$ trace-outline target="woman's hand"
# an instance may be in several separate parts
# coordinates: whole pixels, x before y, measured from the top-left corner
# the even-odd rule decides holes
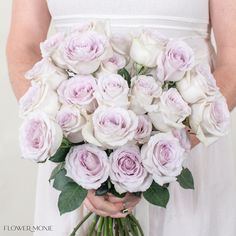
[[[92,212],[93,212],[101,216],[109,216],[115,218],[125,218],[128,214],[132,212],[133,208],[138,204],[141,199],[140,197],[137,197],[130,193],[127,193],[125,197],[123,198],[118,198],[111,194],[110,193],[104,196],[96,196],[94,190],[89,190],[88,193],[87,197],[84,202],[85,207]],[[127,209],[127,212],[123,213],[123,209],[124,210]]]

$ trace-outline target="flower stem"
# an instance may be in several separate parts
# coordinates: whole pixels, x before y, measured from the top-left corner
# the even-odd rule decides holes
[[[135,224],[127,217],[127,221],[128,227],[130,231],[132,236],[139,236],[139,233],[137,229]]]
[[[118,218],[117,220],[119,232],[119,236],[125,236],[124,231],[124,230],[121,223],[121,219]]]
[[[134,222],[138,229],[141,235],[142,236],[144,236],[144,233],[137,219],[131,214],[126,217],[128,217]]]
[[[70,236],[75,236],[76,234],[76,233],[82,225],[93,213],[94,212],[91,212],[87,214],[82,220],[74,229],[72,233],[71,232]]]
[[[108,219],[109,223],[109,227],[108,225],[109,231],[109,236],[113,236],[113,218],[109,217]]]
[[[99,220],[100,216],[96,215],[95,216],[92,223],[88,236],[92,236],[95,230],[95,228]]]
[[[104,231],[103,236],[108,236],[108,217],[105,217],[104,220],[104,228],[103,228],[104,230],[103,233]]]
[[[100,217],[99,225],[98,226],[97,235],[95,236],[101,236],[102,230],[104,223],[104,217]]]
[[[127,226],[127,219],[125,218],[120,219],[121,221],[121,223],[125,233],[125,236],[129,236],[129,232]]]

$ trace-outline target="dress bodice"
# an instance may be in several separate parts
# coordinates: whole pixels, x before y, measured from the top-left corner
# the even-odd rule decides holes
[[[53,23],[57,30],[64,30],[71,27],[79,22],[94,19],[105,20],[109,20],[113,29],[126,30],[130,28],[136,28],[136,29],[144,27],[157,28],[166,35],[172,37],[176,37],[198,35],[205,37],[209,36],[210,29],[209,18],[209,0],[125,0],[85,0],[87,1],[79,0],[48,0],[48,4],[52,17]]]

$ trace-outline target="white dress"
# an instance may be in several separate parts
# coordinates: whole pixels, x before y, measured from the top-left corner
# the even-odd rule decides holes
[[[236,236],[236,197],[235,152],[233,155],[231,135],[228,135],[207,148],[200,144],[192,150],[186,164],[193,174],[195,181],[195,191],[181,189],[178,184],[171,184],[170,189],[171,198],[166,210],[149,204],[143,200],[136,208],[134,213],[140,221],[146,236]],[[215,54],[210,41],[209,6],[208,0],[85,0],[48,0],[48,4],[52,17],[53,24],[58,31],[67,30],[79,22],[94,19],[110,20],[113,31],[128,33],[132,31],[139,32],[142,27],[155,28],[169,37],[178,37],[185,38],[194,49],[198,56],[198,60],[210,60],[213,65]],[[47,183],[53,164],[39,166],[35,215],[35,225],[52,225],[53,232],[36,232],[36,236],[68,236],[86,210],[82,208],[66,215],[60,216],[57,207],[58,192]],[[84,236],[86,233],[80,232],[78,236]]]

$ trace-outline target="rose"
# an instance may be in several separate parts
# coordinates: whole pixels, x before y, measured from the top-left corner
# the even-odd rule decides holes
[[[142,164],[141,159],[141,154],[138,146],[134,145],[127,145],[116,149],[109,157],[111,165],[110,174],[110,178],[117,192],[121,194],[125,192],[143,192],[147,190],[150,186],[152,182],[152,178],[145,169]]]
[[[71,29],[70,33],[82,33],[88,31],[94,31],[102,34],[106,34],[107,35],[110,30],[109,24],[106,23],[108,22],[98,21],[84,21],[86,22],[81,22],[76,24],[76,26]]]
[[[96,80],[93,76],[89,75],[77,75],[70,79],[62,82],[57,91],[59,96],[60,101],[64,104],[75,105],[79,108],[85,109],[89,112],[93,112],[96,108],[96,101],[94,95],[97,86],[96,81]]]
[[[120,54],[126,57],[129,57],[132,40],[130,36],[126,34],[114,33],[113,33],[110,38],[110,40],[113,50],[119,54]]]
[[[60,51],[61,51],[65,66],[72,71],[79,74],[90,74],[96,71],[99,67],[102,61],[107,59],[112,56],[112,50],[107,37],[106,36],[95,31],[86,31],[81,33],[75,33],[71,34],[66,38]]]
[[[40,46],[41,52],[43,57],[49,57],[51,56],[53,57],[56,56],[52,54],[57,54],[57,50],[65,38],[65,36],[66,36],[64,32],[60,32],[50,37],[46,40],[40,44]]]
[[[149,67],[155,67],[156,65],[157,59],[164,48],[165,42],[166,44],[166,39],[155,31],[148,30],[144,30],[140,35],[140,36],[133,39],[130,51],[130,55],[133,60],[137,63],[144,66]]]
[[[23,158],[33,160],[37,162],[44,162],[48,158],[54,155],[61,144],[63,136],[62,131],[59,125],[51,119],[43,112],[35,112],[27,116],[20,128],[19,137],[20,147]]]
[[[194,53],[192,48],[187,44],[183,41],[177,40],[179,41],[171,41],[167,44],[165,52],[164,53],[163,51],[158,59],[157,67],[158,66],[157,72],[157,76],[159,80],[164,81],[178,81],[182,79],[187,71],[191,70],[194,64]]]
[[[182,128],[184,129],[173,129],[172,131],[172,135],[173,133],[174,137],[178,139],[180,144],[182,147],[183,148],[184,148],[186,153],[189,153],[191,149],[191,143],[189,137],[188,137],[186,129]]]
[[[199,101],[208,97],[214,97],[216,93],[218,93],[219,89],[216,84],[214,77],[211,72],[210,67],[209,65],[201,64],[202,65],[197,65],[192,71],[187,73],[185,77],[177,83],[177,88],[184,99],[187,102],[191,104],[197,103]]]
[[[152,76],[139,75],[131,79],[131,108],[135,113],[140,114],[145,114],[148,110],[152,109],[151,108],[153,104],[155,108],[155,104],[159,97],[161,96],[162,90],[161,86],[157,82]]]
[[[84,189],[98,189],[101,185],[103,183],[108,179],[109,171],[110,168],[108,158],[106,152],[93,145],[89,144],[85,144],[81,145],[72,147],[66,157],[65,168],[67,172],[67,176],[74,180],[77,184],[81,185]]]
[[[19,102],[19,106],[20,116],[23,117],[27,116],[30,113],[35,111],[36,110],[40,110],[45,112],[53,117],[55,116],[60,106],[57,94],[52,90],[49,87],[46,83],[38,82],[32,82],[31,85],[25,94],[20,98]]]
[[[85,117],[82,115],[79,109],[73,106],[63,106],[58,112],[56,118],[56,119],[58,123],[61,127],[65,136],[73,143],[78,143],[82,141],[83,141],[82,135],[81,131],[83,126],[85,125],[86,121]]]
[[[170,131],[169,133],[159,133],[151,137],[148,143],[144,145],[141,150],[142,162],[147,171],[152,174],[152,176],[155,182],[162,186],[162,185],[176,181],[176,177],[181,173],[182,169],[182,164],[184,160],[183,153],[184,155],[184,150],[181,146],[178,139],[174,137]]]
[[[146,115],[141,115],[139,116],[138,117],[138,126],[135,133],[135,137],[134,137],[136,141],[140,144],[144,144],[145,143],[149,140],[152,130],[152,124],[150,118]]]
[[[57,88],[61,82],[67,79],[68,77],[67,73],[65,72],[61,69],[53,65],[48,59],[49,58],[43,58],[43,59],[35,64],[32,69],[27,72],[26,71],[25,77],[26,79],[36,81],[40,81],[49,84],[49,85],[53,90]]]
[[[133,140],[138,123],[138,119],[134,112],[126,109],[115,107],[106,107],[100,106],[102,107],[98,107],[92,116],[92,119],[84,126],[82,130],[82,134],[85,140],[90,143],[107,148],[112,148],[124,145],[130,141]]]
[[[117,73],[118,70],[124,68],[126,66],[127,62],[125,57],[117,53],[114,53],[113,56],[108,59],[103,61],[101,66],[103,71],[105,72],[116,73]]]
[[[188,105],[182,98],[177,89],[173,88],[172,88],[162,93],[160,100],[159,105],[156,111],[150,112],[148,114],[153,124],[156,129],[161,131],[166,132],[173,128],[184,128],[184,126],[182,122],[191,114],[191,109]]]
[[[219,94],[214,100],[204,100],[201,102],[192,105],[192,113],[189,119],[190,125],[192,129],[196,134],[197,138],[206,145],[209,145],[214,142],[217,138],[225,135],[229,132],[230,124],[230,115],[225,98]]]
[[[95,92],[95,96],[97,100],[99,105],[114,106],[127,108],[129,104],[128,100],[128,96],[129,88],[126,80],[121,76],[117,74],[109,74],[111,75],[106,75],[98,79],[98,84],[97,89]]]

